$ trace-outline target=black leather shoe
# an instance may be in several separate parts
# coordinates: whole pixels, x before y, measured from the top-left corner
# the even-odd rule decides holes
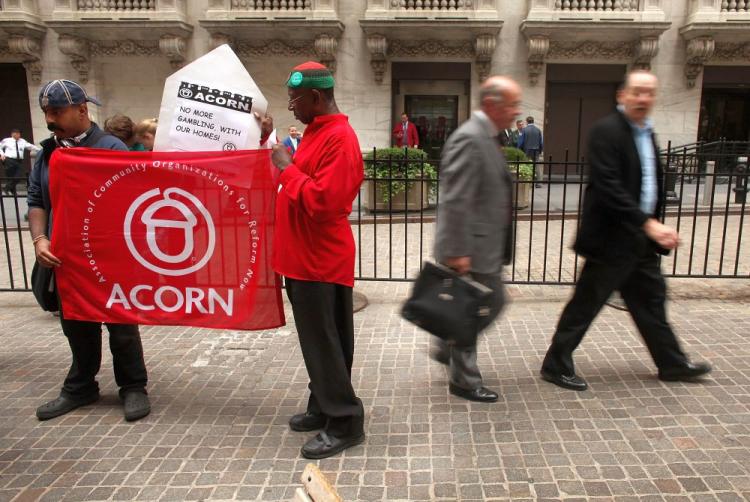
[[[289,426],[291,430],[301,432],[307,432],[321,429],[325,427],[327,422],[327,418],[325,415],[321,415],[305,412],[306,413],[297,414],[291,417],[289,421]]]
[[[301,449],[301,453],[305,458],[312,459],[323,459],[334,455],[346,449],[364,442],[365,438],[364,432],[352,436],[338,437],[329,434],[322,430],[314,437],[305,443]]]
[[[444,365],[450,365],[450,355],[446,351],[436,350],[430,350],[429,354],[429,358]]]
[[[588,386],[584,379],[574,374],[569,376],[567,375],[558,374],[542,370],[541,375],[542,379],[564,388],[577,391],[585,391],[588,387]]]
[[[665,381],[692,381],[711,372],[713,368],[707,363],[688,363],[684,366],[674,368],[660,369],[658,375],[658,379]]]
[[[498,394],[484,387],[482,387],[475,389],[465,389],[449,383],[449,390],[451,394],[471,401],[482,402],[496,402],[498,399]]]
[[[126,421],[134,421],[142,418],[146,416],[150,413],[151,409],[149,398],[144,392],[138,391],[126,392],[123,399],[124,403],[124,414]]]
[[[55,399],[44,404],[37,408],[36,415],[39,420],[47,420],[66,414],[75,409],[92,403],[99,399],[99,393],[95,393],[80,399],[72,399],[62,395]]]

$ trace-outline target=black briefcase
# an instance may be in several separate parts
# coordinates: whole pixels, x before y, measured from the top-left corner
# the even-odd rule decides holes
[[[42,267],[35,261],[31,275],[32,291],[38,303],[44,311],[55,312],[59,311],[59,304],[55,286],[54,269]]]
[[[402,307],[401,313],[404,318],[441,339],[454,342],[458,346],[472,345],[476,343],[478,333],[489,324],[494,292],[489,288],[467,276],[460,276],[453,270],[443,265],[426,262],[416,280],[410,297]]]

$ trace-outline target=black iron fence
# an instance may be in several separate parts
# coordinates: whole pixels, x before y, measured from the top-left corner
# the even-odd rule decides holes
[[[748,182],[748,142],[724,142],[705,146],[674,148],[670,145],[660,153],[665,170],[665,189],[667,201],[660,219],[680,232],[682,245],[669,256],[662,258],[663,271],[669,277],[750,278],[750,253],[741,238],[750,231],[746,201]],[[440,166],[437,160],[414,161],[375,154],[365,156],[366,177],[361,194],[355,204],[352,221],[358,252],[355,275],[359,280],[410,281],[415,277],[423,261],[431,259],[434,239],[436,208],[439,203]],[[583,260],[570,248],[578,228],[582,199],[587,179],[585,159],[566,159],[548,158],[535,163],[519,161],[509,162],[507,166],[514,178],[513,259],[506,272],[509,283],[542,284],[574,284]]]
[[[668,148],[660,153],[665,167],[665,191],[668,200],[660,219],[680,231],[682,246],[661,261],[665,275],[673,277],[750,278],[750,251],[743,237],[750,235],[750,219],[747,214],[748,150],[746,145],[716,146],[706,149],[692,147]],[[366,177],[350,218],[357,247],[355,274],[358,280],[395,281],[412,281],[424,261],[432,259],[436,210],[439,203],[440,166],[437,160],[383,157],[375,151],[365,159]],[[508,282],[532,284],[574,284],[583,262],[570,247],[578,228],[581,205],[587,177],[585,159],[546,159],[536,163],[509,161],[509,169],[514,179],[513,260],[506,270]],[[14,194],[3,193],[0,206],[0,232],[5,253],[0,253],[0,291],[27,291],[34,257],[33,248],[25,219],[26,205],[25,179],[19,179],[18,191]],[[5,187],[7,179],[0,177],[0,183]]]

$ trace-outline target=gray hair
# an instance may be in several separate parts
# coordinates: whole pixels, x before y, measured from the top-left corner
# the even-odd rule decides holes
[[[486,98],[490,98],[497,101],[503,101],[505,92],[507,88],[506,86],[500,83],[491,83],[487,83],[480,88],[479,93],[479,100],[481,104]]]

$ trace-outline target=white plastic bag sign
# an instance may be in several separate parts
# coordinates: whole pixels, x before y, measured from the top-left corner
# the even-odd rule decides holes
[[[240,61],[228,45],[222,45],[171,75],[165,84],[154,149],[158,151],[207,151],[247,149],[259,148],[260,126],[253,113],[265,114],[267,101]]]

